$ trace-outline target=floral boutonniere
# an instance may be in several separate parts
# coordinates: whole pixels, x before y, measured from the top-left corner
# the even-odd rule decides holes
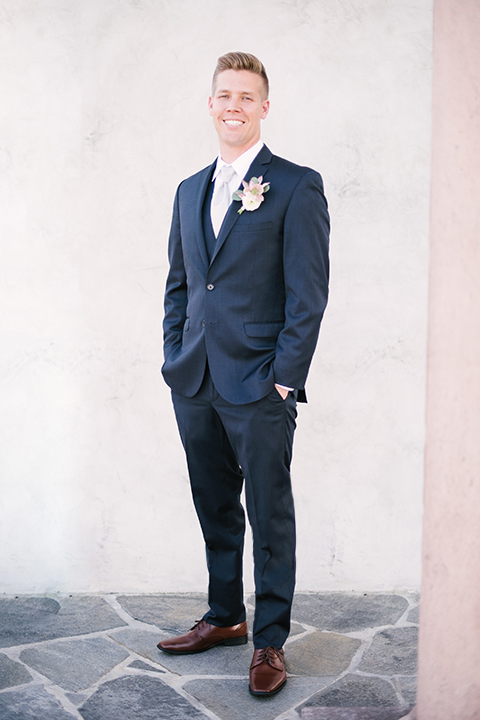
[[[260,178],[252,177],[249,183],[242,181],[243,185],[243,191],[237,191],[233,193],[232,197],[234,201],[241,201],[243,206],[237,211],[240,215],[244,210],[251,211],[256,210],[264,200],[264,195],[270,188],[270,183],[263,183],[262,185],[263,176],[258,177]]]

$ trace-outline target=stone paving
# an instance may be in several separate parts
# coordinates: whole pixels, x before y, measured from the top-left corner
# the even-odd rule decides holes
[[[248,693],[248,670],[253,650],[252,644],[235,647],[216,647],[205,653],[188,656],[170,656],[155,648],[160,639],[185,631],[206,612],[206,596],[199,594],[183,595],[0,597],[0,720],[189,720],[307,720],[311,718],[330,720],[400,720],[415,703],[418,618],[418,597],[415,593],[391,594],[297,593],[294,603],[292,631],[285,648],[289,679],[284,690],[272,698],[255,698]],[[247,597],[246,602],[251,626],[255,598]]]

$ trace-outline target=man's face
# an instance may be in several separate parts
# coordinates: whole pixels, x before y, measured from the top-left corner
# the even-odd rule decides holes
[[[221,151],[226,151],[229,155],[237,157],[254,145],[260,138],[260,122],[267,116],[269,108],[269,100],[264,98],[265,92],[263,79],[255,73],[245,70],[227,70],[217,75],[213,96],[209,98],[208,105],[219,139]]]

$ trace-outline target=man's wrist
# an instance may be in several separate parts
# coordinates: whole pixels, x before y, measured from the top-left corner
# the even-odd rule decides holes
[[[293,390],[293,388],[288,387],[275,383],[275,388],[282,398],[284,400],[286,399],[289,393],[289,392]]]

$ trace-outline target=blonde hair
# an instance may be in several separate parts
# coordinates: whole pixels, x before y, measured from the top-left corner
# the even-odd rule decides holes
[[[214,94],[218,74],[227,70],[246,70],[254,73],[262,77],[266,100],[268,98],[269,90],[269,82],[265,68],[261,61],[252,54],[240,52],[230,52],[218,58],[212,81],[212,93]]]

